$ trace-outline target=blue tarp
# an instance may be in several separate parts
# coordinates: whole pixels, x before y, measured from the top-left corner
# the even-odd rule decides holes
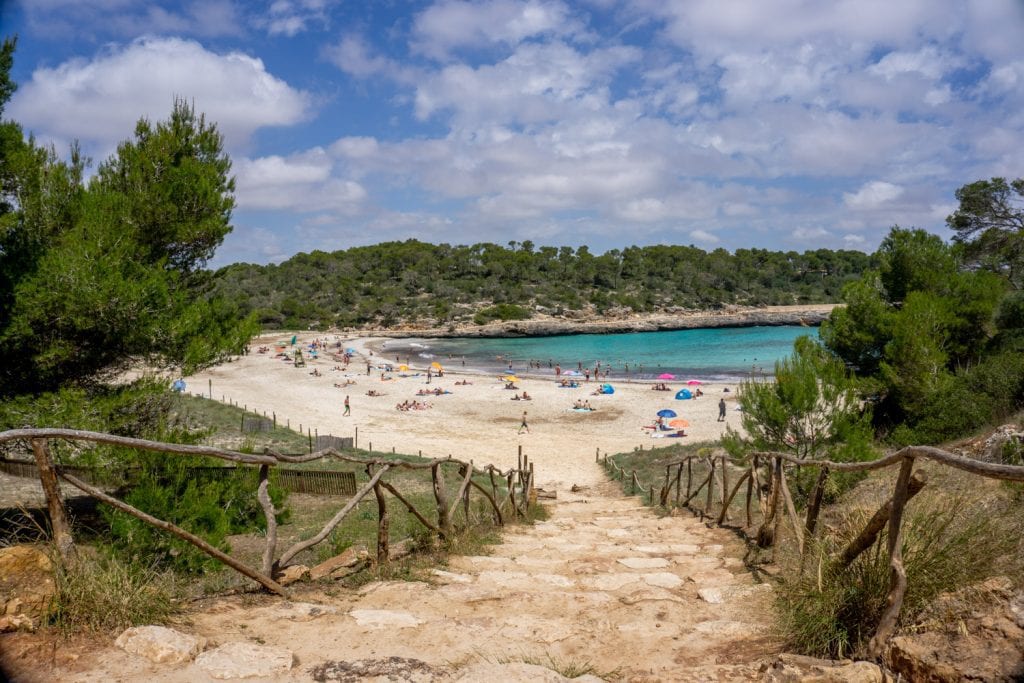
[[[182,392],[186,389],[186,384],[181,378],[172,383],[172,389],[176,392]]]

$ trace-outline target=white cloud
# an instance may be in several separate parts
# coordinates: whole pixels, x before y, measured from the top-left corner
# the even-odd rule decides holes
[[[331,211],[348,214],[358,211],[367,197],[367,192],[360,183],[339,176],[332,159],[323,149],[315,148],[306,152],[289,157],[271,156],[255,159],[242,159],[235,164],[236,178],[236,193],[240,210],[272,209],[277,210],[285,209],[299,212],[320,211]]]
[[[573,19],[567,6],[561,2],[541,2],[537,0],[485,0],[481,2],[467,2],[460,0],[441,0],[418,15],[414,22],[412,44],[414,50],[437,59],[446,59],[451,52],[463,48],[474,48],[497,44],[515,46],[526,39],[541,36],[561,36],[570,35],[579,29],[579,24]]]
[[[715,235],[703,230],[697,229],[689,232],[689,235],[695,242],[705,244],[714,244],[719,242],[719,240]]]
[[[900,197],[904,192],[904,187],[883,181],[870,181],[862,186],[856,193],[844,193],[843,196],[845,205],[855,210],[868,210],[875,209],[884,204]]]
[[[91,60],[73,59],[53,68],[37,68],[29,82],[22,84],[9,105],[10,115],[42,137],[81,140],[86,147],[107,154],[118,141],[129,137],[137,120],[144,116],[154,121],[166,119],[177,96],[187,100],[219,127],[229,148],[245,148],[251,135],[261,127],[294,124],[309,116],[310,96],[268,73],[261,60],[238,52],[216,54],[189,40],[144,38],[120,48],[112,48]]]
[[[843,240],[847,248],[855,249],[864,246],[867,240],[861,235],[857,234],[847,234],[843,236]]]
[[[168,8],[154,2],[139,2],[135,0],[33,0],[22,4],[30,25],[52,37],[65,35],[84,36],[111,35],[133,37],[143,34],[185,34],[206,37],[243,35],[244,17],[241,7],[233,0],[192,0],[174,8]]]
[[[809,228],[801,227],[794,229],[791,233],[792,237],[801,241],[813,241],[830,235],[830,232],[821,227]]]

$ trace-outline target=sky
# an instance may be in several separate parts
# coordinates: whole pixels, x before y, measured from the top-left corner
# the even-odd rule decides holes
[[[0,36],[19,35],[13,75],[20,86],[4,113],[63,155],[75,139],[97,164],[132,134],[137,119],[166,120],[176,97],[193,102],[221,130],[237,183],[233,229],[210,264],[279,262],[294,254],[414,238],[432,242],[589,246],[593,253],[632,245],[691,244],[707,250],[848,248],[872,252],[892,225],[922,228],[949,238],[944,218],[956,208],[956,188],[980,178],[1024,176],[1024,3],[1020,0],[555,0],[181,0],[0,0]]]

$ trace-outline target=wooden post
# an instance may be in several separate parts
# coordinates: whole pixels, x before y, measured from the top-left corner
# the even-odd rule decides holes
[[[782,461],[778,457],[771,459],[772,473],[771,485],[766,507],[764,511],[762,524],[757,533],[757,546],[765,548],[773,546],[775,535],[775,523],[777,519],[778,505],[779,504],[781,483],[780,484]]]
[[[600,451],[599,446],[596,450],[595,455],[595,462],[600,462]]]
[[[907,457],[903,459],[893,495],[888,530],[888,549],[890,557],[890,591],[887,597],[887,605],[875,634],[869,642],[868,653],[874,659],[880,659],[886,642],[892,634],[901,609],[907,585],[906,571],[903,562],[901,539],[902,516],[908,497],[908,487],[914,464],[914,458]]]
[[[728,490],[728,466],[729,464],[727,456],[722,456],[722,461],[721,494],[721,498],[723,502],[723,508],[722,513],[719,518],[719,524],[721,524],[723,519],[729,522],[728,507],[726,501]]]
[[[378,510],[377,558],[378,565],[383,565],[389,563],[389,531],[390,521],[386,503],[386,499],[379,481],[374,485],[374,492],[377,500]]]
[[[751,506],[752,492],[754,481],[754,473],[756,472],[756,468],[752,467],[747,471],[747,482],[745,508],[745,527],[749,528],[752,522],[751,517]]]
[[[686,461],[687,471],[687,488],[686,492],[687,496],[687,499],[689,499],[691,493],[692,477],[692,457],[688,457]]]
[[[266,544],[263,557],[262,571],[265,576],[272,576],[275,569],[274,556],[276,552],[277,531],[276,512],[268,492],[269,480],[269,465],[262,464],[259,471],[259,483],[257,491],[257,498],[264,512],[266,523]]]
[[[448,512],[448,505],[445,490],[444,474],[440,462],[433,464],[431,469],[433,489],[435,497],[438,516],[438,527],[441,529],[443,538],[450,538],[451,534],[451,524]]]
[[[883,504],[875,513],[864,528],[858,535],[844,550],[839,556],[836,561],[837,566],[842,567],[848,566],[863,552],[874,544],[878,535],[890,518],[892,507],[892,498]],[[920,492],[926,484],[926,477],[924,472],[917,472],[912,476],[908,485],[907,497],[908,501]]]
[[[815,532],[816,524],[820,512],[821,504],[823,499],[825,486],[829,475],[829,471],[827,467],[822,467],[811,493],[807,509],[805,523],[805,529],[808,537],[813,537]]]
[[[273,427],[276,431],[277,423],[276,416],[276,412],[273,412]]]
[[[355,427],[354,440],[353,447],[357,449],[358,447],[358,439],[359,431],[358,426]]]
[[[678,465],[675,482],[675,486],[676,492],[674,503],[675,507],[679,507],[679,503],[681,491],[681,481],[683,466],[682,461]]]
[[[63,560],[69,559],[75,554],[74,540],[69,523],[57,479],[56,471],[52,462],[47,441],[43,439],[31,439],[31,445],[39,473],[41,484],[46,498],[53,540]]]
[[[208,380],[208,394],[210,399],[212,400],[212,378]]]
[[[704,514],[710,516],[712,502],[713,502],[714,485],[715,479],[715,460],[712,458],[708,458],[708,463],[710,467],[710,471],[705,505]]]

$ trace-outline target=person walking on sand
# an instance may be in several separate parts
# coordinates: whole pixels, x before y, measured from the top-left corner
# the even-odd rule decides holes
[[[719,410],[718,421],[720,422],[725,421],[726,415],[726,404],[723,397],[720,401],[718,406]]]
[[[529,435],[530,431],[527,421],[527,411],[524,411],[522,417],[521,424],[517,434],[521,434],[525,430]]]
[[[351,416],[350,400],[349,395],[346,395],[344,401],[344,409],[343,416]]]

